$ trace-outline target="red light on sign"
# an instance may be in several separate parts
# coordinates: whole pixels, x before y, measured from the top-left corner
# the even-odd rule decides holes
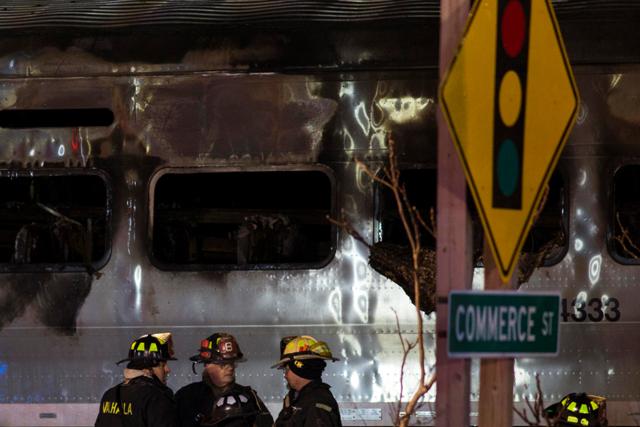
[[[506,6],[503,13],[501,23],[501,36],[503,48],[510,57],[513,58],[519,54],[524,44],[526,32],[526,24],[525,13],[522,4],[519,0],[511,0]]]

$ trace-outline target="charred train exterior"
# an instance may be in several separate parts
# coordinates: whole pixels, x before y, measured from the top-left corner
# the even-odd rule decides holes
[[[328,367],[327,377],[341,406],[345,425],[389,425],[400,393],[398,377],[402,351],[397,336],[396,315],[404,335],[414,337],[415,310],[401,288],[368,267],[368,248],[324,220],[344,212],[363,236],[373,242],[385,238],[381,193],[351,161],[357,157],[376,169],[386,162],[388,134],[397,141],[401,166],[408,170],[432,170],[436,164],[437,20],[425,13],[398,30],[398,21],[374,20],[366,24],[328,26],[319,19],[308,27],[182,31],[151,28],[133,34],[117,29],[98,37],[85,28],[68,35],[29,32],[0,39],[0,258],[0,425],[92,425],[101,393],[120,379],[121,371],[113,362],[122,358],[129,340],[149,330],[174,332],[179,361],[173,364],[170,384],[174,389],[196,379],[187,360],[202,338],[219,329],[237,336],[248,361],[238,369],[238,382],[253,385],[275,413],[285,390],[280,373],[268,368],[277,357],[279,337],[306,332],[327,341],[341,361]],[[568,50],[578,52],[575,71],[582,99],[579,119],[558,166],[564,190],[554,205],[566,236],[561,252],[532,274],[526,289],[559,290],[565,302],[559,357],[546,359],[522,359],[516,362],[516,405],[533,392],[537,372],[549,403],[574,390],[607,396],[610,424],[634,424],[639,418],[640,395],[636,389],[639,316],[633,306],[640,270],[634,257],[616,243],[618,216],[633,233],[634,163],[640,160],[637,144],[640,67],[613,63],[627,60],[624,50],[590,52],[576,39],[580,28],[569,26]],[[427,315],[428,362],[434,364],[434,318]],[[429,404],[419,412],[416,423],[434,422]],[[411,389],[419,374],[414,366],[405,375],[405,390]],[[594,54],[606,65],[586,65]],[[472,381],[477,391],[477,368]]]

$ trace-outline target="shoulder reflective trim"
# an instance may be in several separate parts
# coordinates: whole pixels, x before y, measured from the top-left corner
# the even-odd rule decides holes
[[[330,406],[320,403],[316,403],[315,406],[320,409],[322,409],[328,412],[332,412],[332,408]]]

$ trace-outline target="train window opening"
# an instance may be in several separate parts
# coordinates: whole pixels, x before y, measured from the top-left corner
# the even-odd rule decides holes
[[[619,262],[625,264],[640,264],[640,217],[638,213],[640,209],[640,165],[627,165],[620,168],[615,174],[613,180],[613,200],[614,204],[610,224],[610,232],[609,247],[613,257]]]
[[[152,258],[167,269],[251,269],[322,267],[330,260],[335,246],[333,228],[326,218],[332,213],[332,179],[323,171],[277,171],[164,173],[156,181],[153,192],[152,235]]]
[[[544,252],[543,261],[544,266],[552,265],[560,261],[568,248],[567,230],[566,193],[563,176],[560,172],[555,172],[550,180],[545,205],[531,228],[522,250],[523,254],[539,254]],[[405,169],[401,171],[400,179],[406,190],[408,199],[417,209],[428,226],[435,230],[436,226],[435,222],[437,194],[437,169],[432,168],[424,169]],[[408,242],[391,190],[378,186],[376,193],[376,210],[377,226],[375,241],[404,246],[408,246]],[[473,230],[473,253],[475,266],[482,266],[481,256],[483,249],[483,230],[480,218],[471,195],[467,191],[467,203]],[[422,228],[420,230],[422,247],[428,250],[436,251],[436,237]]]
[[[522,254],[544,254],[543,266],[550,266],[561,261],[568,249],[568,218],[566,202],[567,196],[565,181],[561,171],[556,170],[552,175],[549,181],[547,193],[543,201],[544,206],[535,219],[526,239],[522,249]]]
[[[425,224],[431,231],[436,232],[437,198],[437,168],[409,168],[401,170],[400,182],[406,190],[407,198],[413,207],[415,206]],[[375,237],[376,241],[405,247],[409,246],[405,230],[399,215],[394,197],[391,191],[378,185],[376,193],[376,214],[378,229]],[[471,195],[467,190],[467,205],[472,223],[473,233],[473,247],[474,265],[481,266],[482,244],[483,230]],[[420,226],[420,234],[421,248],[430,251],[436,251],[436,236],[422,226]]]
[[[433,230],[435,220],[436,210],[437,170],[433,167],[423,169],[405,169],[401,171],[400,182],[405,188],[408,200],[417,210],[427,226]],[[377,227],[375,241],[404,246],[409,245],[406,233],[398,211],[396,202],[392,192],[388,189],[377,184],[376,195],[376,209]],[[421,226],[420,231],[421,246],[429,250],[435,250],[436,246],[435,236]]]
[[[549,267],[560,262],[568,250],[568,214],[566,205],[567,197],[566,188],[563,173],[557,169],[552,175],[549,181],[547,190],[543,200],[544,205],[539,213],[535,215],[533,224],[523,244],[520,257],[520,267],[523,271],[538,267]],[[470,192],[467,192],[467,202],[473,229],[473,253],[476,268],[483,265],[482,259],[484,240],[484,232],[481,220]]]
[[[95,174],[72,175],[68,174],[24,174],[6,170],[0,174],[0,269],[7,271],[42,269],[47,270],[96,268],[96,264],[106,259],[110,237],[110,211],[109,192],[106,181],[102,176]]]
[[[114,121],[114,114],[109,108],[77,108],[75,109],[30,109],[0,110],[0,128],[24,129],[33,128],[87,127],[109,127]]]

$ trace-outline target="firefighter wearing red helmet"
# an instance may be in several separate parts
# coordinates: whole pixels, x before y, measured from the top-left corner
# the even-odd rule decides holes
[[[225,333],[215,333],[202,341],[198,354],[189,359],[193,362],[194,374],[196,365],[203,364],[202,381],[192,383],[179,390],[176,394],[176,398],[178,409],[178,426],[183,427],[213,426],[222,427],[238,427],[245,426],[268,427],[272,426],[273,419],[265,405],[252,388],[235,383],[235,375],[236,363],[244,360],[243,355],[236,340],[232,335]]]
[[[330,390],[330,386],[322,382],[321,377],[327,360],[338,361],[331,353],[327,344],[310,336],[295,336],[282,338],[280,346],[281,353],[280,359],[272,368],[284,369],[284,376],[290,390],[284,399],[283,407],[275,423],[275,427],[301,427],[305,426],[326,427],[341,427],[341,420],[338,405]]]
[[[124,381],[105,392],[100,402],[99,413],[95,423],[95,427],[174,427],[176,422],[176,409],[173,393],[166,385],[167,376],[170,370],[167,364],[168,360],[175,360],[173,351],[172,338],[170,333],[145,334],[131,343],[127,359],[120,360],[117,364],[128,362],[124,371]]]

